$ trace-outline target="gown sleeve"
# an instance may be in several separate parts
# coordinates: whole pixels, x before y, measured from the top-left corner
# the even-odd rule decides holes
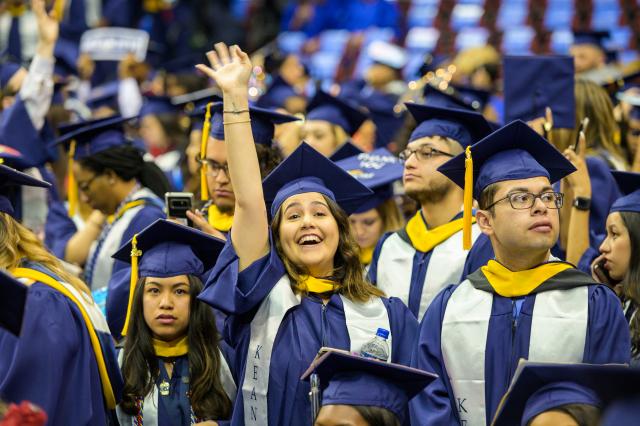
[[[206,283],[205,288],[197,298],[228,315],[243,315],[257,308],[268,295],[278,281],[287,272],[272,243],[269,253],[257,260],[244,270],[239,273],[239,259],[233,247],[230,235]]]
[[[623,312],[622,305],[619,299],[613,291],[604,285],[595,285],[590,288],[589,305],[589,317],[583,362],[596,364],[617,363],[630,363],[631,349],[629,327]]]
[[[45,226],[45,243],[55,256],[63,260],[67,244],[73,235],[77,232],[77,228],[72,219],[68,217],[67,211],[64,205],[61,201],[53,201],[50,203]]]
[[[411,424],[452,425],[460,425],[451,401],[452,390],[447,379],[447,374],[441,349],[441,335],[442,321],[447,303],[456,286],[448,286],[439,293],[428,308],[420,325],[417,342],[414,348],[411,360],[411,366],[420,369],[437,374],[438,378],[429,385],[410,401],[409,405]]]
[[[415,317],[404,303],[399,298],[391,297],[386,302],[387,308],[389,315],[392,330],[391,330],[393,338],[392,343],[393,347],[392,354],[392,362],[410,366],[411,358],[411,354],[416,338],[418,331],[418,323]]]
[[[0,392],[4,397],[13,402],[27,400],[39,406],[48,414],[49,424],[67,424],[71,418],[77,425],[106,424],[106,416],[100,379],[94,353],[89,341],[89,337],[79,311],[65,296],[42,284],[36,283],[29,288],[21,332],[18,338],[0,330]]]

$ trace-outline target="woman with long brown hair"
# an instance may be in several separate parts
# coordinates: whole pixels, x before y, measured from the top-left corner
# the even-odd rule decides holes
[[[640,364],[640,316],[637,311],[640,305],[640,174],[627,172],[613,172],[622,190],[626,195],[618,199],[613,205],[607,218],[606,237],[599,248],[600,254],[594,261],[592,266],[594,278],[599,281],[612,287],[623,301],[624,305],[625,315],[630,324],[631,342],[631,362],[635,365]]]
[[[235,213],[229,239],[199,299],[230,315],[225,325],[225,337],[236,351],[237,371],[245,371],[233,416],[234,424],[300,425],[310,421],[309,383],[300,382],[300,377],[321,347],[326,346],[358,352],[378,334],[389,335],[388,354],[378,354],[380,358],[408,364],[417,323],[404,304],[395,298],[386,299],[382,292],[367,281],[358,257],[358,247],[350,232],[348,215],[371,196],[370,190],[304,142],[264,180],[264,193],[258,161],[251,131],[251,119],[248,112],[248,82],[252,67],[249,57],[235,45],[230,50],[222,42],[208,55],[211,67],[199,64],[198,68],[214,79],[223,92],[225,135],[228,153],[228,164],[235,191]]]
[[[236,391],[235,382],[219,344],[220,339],[212,310],[196,298],[203,288],[201,276],[212,267],[224,243],[199,231],[165,220],[158,220],[138,234],[114,255],[117,259],[132,262],[130,298],[128,314],[122,334],[127,336],[119,360],[124,380],[123,397],[118,407],[118,417],[121,425],[158,425],[187,426],[192,424],[203,425],[215,425],[230,418]]]
[[[104,425],[111,416],[121,389],[121,375],[117,368],[114,345],[105,320],[84,283],[65,271],[59,260],[49,253],[36,236],[13,217],[14,211],[7,195],[11,186],[49,187],[48,184],[0,164],[0,269],[8,271],[27,286],[20,298],[20,286],[10,282],[2,282],[3,297],[10,293],[16,300],[6,302],[19,316],[12,330],[0,329],[0,394],[11,402],[30,401],[39,406],[48,414],[49,424]],[[10,284],[15,291],[6,293]],[[7,315],[7,308],[2,307],[3,314]]]

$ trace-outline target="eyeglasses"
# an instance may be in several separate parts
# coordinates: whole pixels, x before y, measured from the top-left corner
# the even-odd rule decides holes
[[[78,182],[78,190],[86,194],[89,190],[91,185],[95,179],[101,176],[100,174],[96,174],[88,180],[85,182],[81,182],[83,183]]]
[[[220,171],[224,171],[225,174],[228,178],[229,174],[229,169],[228,164],[222,165],[212,160],[208,159],[198,159],[198,161],[201,165],[201,167],[206,164],[207,169],[206,174],[212,177],[216,177],[219,175]]]
[[[534,206],[535,200],[539,198],[546,207],[550,209],[560,209],[563,204],[563,193],[549,191],[538,194],[537,195],[529,192],[515,192],[503,198],[496,201],[486,208],[487,211],[501,201],[508,200],[512,208],[518,210],[530,209]]]
[[[415,152],[418,161],[423,161],[434,157],[440,155],[448,157],[455,157],[452,154],[445,152],[439,150],[428,146],[422,146],[417,149],[413,149],[407,148],[401,152],[400,151],[399,158],[401,161],[406,162]]]

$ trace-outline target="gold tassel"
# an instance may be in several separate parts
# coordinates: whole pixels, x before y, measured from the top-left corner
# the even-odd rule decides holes
[[[142,251],[137,248],[137,233],[132,237],[131,262],[130,287],[127,310],[125,321],[121,334],[125,337],[129,326],[131,310],[135,288],[136,284],[138,280],[138,258],[142,255]]]
[[[470,250],[472,243],[471,233],[472,219],[473,195],[473,161],[471,153],[471,147],[467,146],[465,153],[465,165],[463,209],[463,250]]]
[[[66,0],[55,0],[53,7],[53,11],[54,9],[56,13],[56,19],[59,23],[63,20],[66,3]]]
[[[207,181],[207,177],[208,165],[205,160],[206,156],[207,145],[209,136],[211,123],[210,124],[211,116],[211,108],[213,104],[212,102],[207,104],[201,139],[201,144],[200,155],[201,165],[200,172],[201,186],[200,190],[201,194],[201,200],[205,201],[209,200],[208,186]]]
[[[78,189],[74,174],[73,173],[74,159],[76,148],[76,141],[72,140],[70,144],[70,148],[68,154],[67,196],[69,204],[69,208],[68,213],[69,217],[74,217],[77,211],[78,205]]]

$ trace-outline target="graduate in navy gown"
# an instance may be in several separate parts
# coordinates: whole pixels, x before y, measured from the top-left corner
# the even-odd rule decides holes
[[[357,247],[349,232],[348,215],[371,195],[371,191],[308,145],[303,144],[265,179],[264,190],[260,182],[260,171],[251,132],[247,90],[252,65],[247,55],[234,45],[230,52],[222,42],[209,55],[211,66],[198,65],[199,69],[215,80],[224,93],[224,122],[230,175],[233,181],[236,203],[230,237],[199,298],[228,315],[224,336],[236,351],[239,390],[233,417],[233,424],[299,425],[310,420],[309,385],[298,380],[322,345],[359,352],[363,344],[375,337],[378,327],[390,331],[390,361],[404,364],[408,363],[415,336],[416,321],[400,300],[384,298],[382,292],[366,281],[357,254]]]
[[[306,371],[302,379],[311,383],[312,397],[320,409],[313,423],[316,426],[360,425],[365,426],[398,426],[408,424],[408,401],[428,384],[435,379],[435,375],[399,364],[385,363],[330,348],[328,352],[318,357]]]
[[[368,153],[362,153],[336,162],[336,164],[360,181],[374,192],[370,200],[357,209],[349,218],[352,232],[360,249],[360,261],[367,270],[371,262],[374,250],[380,238],[386,233],[397,231],[404,226],[404,219],[394,196],[393,184],[402,178],[403,166],[399,159],[384,148],[380,148]],[[350,142],[344,145],[349,146]]]
[[[640,174],[636,173],[612,171],[624,195],[614,202],[607,219],[606,236],[598,250],[589,248],[585,254],[593,271],[592,276],[598,281],[613,288],[622,300],[624,312],[630,326],[631,344],[631,365],[636,366],[640,365],[640,316],[637,311],[640,304],[639,289],[640,281],[636,278],[640,272],[640,256],[637,243],[640,239],[640,182]]]
[[[447,287],[435,297],[421,324],[420,335],[412,359],[412,366],[437,373],[440,377],[411,402],[412,419],[429,424],[451,424],[484,425],[490,422],[521,358],[533,361],[603,363],[628,363],[630,350],[629,331],[618,298],[610,289],[597,283],[574,267],[551,256],[550,251],[558,237],[559,218],[558,210],[562,205],[562,194],[553,191],[552,183],[575,171],[572,164],[550,144],[522,121],[517,120],[493,133],[437,169],[464,189],[469,205],[465,206],[465,215],[470,218],[472,197],[478,200],[477,222],[483,233],[489,236],[496,257],[459,284]]]
[[[69,215],[73,217],[78,195],[94,209],[85,226],[70,237],[66,245],[64,260],[84,266],[84,278],[92,290],[102,289],[108,286],[113,275],[126,268],[127,264],[110,258],[112,254],[135,234],[157,219],[164,217],[164,204],[160,197],[169,189],[165,176],[155,164],[143,161],[143,152],[125,135],[123,126],[126,119],[116,116],[111,118],[93,120],[58,139],[57,143],[64,143],[67,147],[72,164],[69,168]],[[107,317],[113,335],[117,337],[121,329],[124,318],[123,301],[113,300],[107,294]],[[113,315],[109,308],[109,304],[118,307]]]
[[[479,113],[459,109],[428,106],[408,103],[407,107],[418,123],[410,138],[410,142],[400,156],[404,163],[403,183],[406,194],[418,202],[421,208],[402,230],[384,235],[376,246],[369,271],[370,280],[388,294],[401,298],[418,320],[422,318],[431,301],[441,289],[448,285],[460,282],[469,247],[462,248],[462,217],[463,192],[438,172],[436,168],[474,142],[489,134],[491,130],[488,123]],[[488,260],[480,251],[472,260],[478,268]],[[481,234],[478,226],[474,225],[472,242]]]
[[[120,260],[132,263],[130,280],[128,316],[122,334],[126,336],[119,361],[124,379],[123,398],[118,407],[118,416],[121,426],[130,425],[188,426],[192,424],[213,424],[208,422],[230,419],[236,392],[236,386],[225,356],[232,356],[232,352],[224,355],[212,310],[196,298],[203,288],[202,277],[214,264],[225,242],[191,228],[160,219],[140,232],[113,255]]]
[[[3,231],[1,268],[8,271],[28,286],[26,301],[23,305],[16,301],[13,310],[23,306],[21,326],[14,329],[18,336],[0,329],[0,395],[13,403],[28,400],[38,405],[47,413],[50,424],[106,425],[120,396],[122,382],[111,336],[104,318],[93,301],[88,288],[83,282],[65,271],[59,261],[48,252],[32,232],[21,225],[12,217],[13,209],[5,194],[10,186],[23,185],[45,187],[49,185],[0,164],[0,220]]]

